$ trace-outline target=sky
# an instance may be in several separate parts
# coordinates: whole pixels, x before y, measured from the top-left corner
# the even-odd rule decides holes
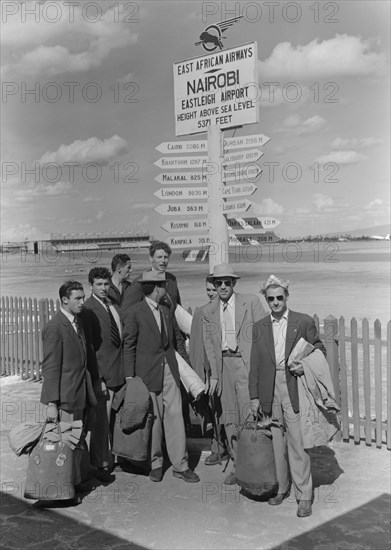
[[[263,134],[270,137],[258,162],[262,173],[254,182],[258,189],[251,197],[252,205],[245,215],[272,216],[281,222],[275,233],[285,237],[343,231],[390,223],[389,132],[390,128],[389,37],[390,5],[389,1],[283,2],[104,1],[78,2],[22,2],[2,0],[2,116],[1,241],[48,239],[51,233],[145,232],[165,241],[170,235],[160,227],[169,220],[181,220],[159,214],[153,209],[163,202],[153,194],[162,186],[154,180],[162,171],[154,163],[163,155],[155,149],[161,142],[206,139],[206,133],[175,137],[173,64],[207,54],[200,45],[195,45],[202,31],[209,25],[243,14],[243,18],[224,32],[223,49],[257,41],[258,92],[259,122],[224,131],[224,137]]]

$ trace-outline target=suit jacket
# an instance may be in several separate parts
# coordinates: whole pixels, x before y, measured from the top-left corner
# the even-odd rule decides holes
[[[124,299],[125,294],[130,287],[131,285],[130,281],[124,280],[122,284],[123,288],[122,294],[112,281],[110,281],[110,285],[108,293],[108,297],[113,304],[120,307],[121,306]]]
[[[86,379],[87,357],[92,359],[88,349],[88,345],[83,334],[81,342],[70,321],[60,310],[45,326],[42,331],[43,347],[43,353],[42,372],[43,378],[41,394],[41,403],[46,404],[53,402],[57,402],[59,408],[69,411],[86,408]],[[79,322],[80,329],[84,332],[82,322]]]
[[[118,349],[111,341],[111,323],[109,314],[99,301],[92,296],[86,300],[81,316],[83,320],[84,326],[88,326],[87,339],[95,352],[97,368],[99,373],[99,378],[102,378],[108,388],[113,388],[121,385],[125,382],[124,378],[123,359],[123,349],[122,345]],[[118,313],[118,307],[114,306]]]
[[[249,389],[250,399],[259,398],[263,412],[270,415],[272,408],[276,369],[275,350],[271,314],[254,324],[252,338],[253,342],[251,354],[249,381]],[[319,349],[326,355],[326,351],[317,331],[314,320],[308,315],[289,310],[287,328],[285,350],[285,365],[286,379],[290,400],[295,413],[299,413],[299,402],[297,382],[297,378],[290,373],[287,363],[290,353],[297,342],[302,337]]]
[[[134,279],[130,287],[126,289],[126,291],[123,296],[123,299],[121,307],[121,313],[124,318],[131,307],[135,304],[141,301],[144,297],[139,281],[142,275],[140,275]],[[167,272],[165,273],[167,281],[166,286],[167,293],[170,297],[173,308],[175,310],[177,303],[181,305],[181,301],[176,278],[172,273]]]
[[[247,372],[249,373],[252,332],[253,324],[265,316],[265,312],[258,296],[246,294],[235,293],[235,324],[236,336],[238,344],[238,350],[241,354],[244,361]],[[218,378],[221,383],[222,377],[222,364],[223,360],[222,351],[222,336],[220,316],[220,300],[216,300],[204,307],[204,326],[203,324],[205,349],[210,365],[212,378]]]
[[[164,350],[161,344],[161,334],[154,316],[144,297],[143,300],[130,308],[124,318],[124,358],[125,376],[140,376],[150,392],[160,392],[163,387],[164,364],[165,358],[176,382],[180,386],[180,379],[177,361],[175,357],[175,349],[189,364],[189,359],[185,347],[184,341],[176,321],[173,309],[162,305],[162,310],[166,324],[169,343],[168,349]]]

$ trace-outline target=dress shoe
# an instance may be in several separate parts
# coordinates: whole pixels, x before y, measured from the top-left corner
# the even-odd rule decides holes
[[[223,461],[228,459],[228,455],[224,454],[220,456],[220,460],[218,453],[214,452],[213,451],[210,455],[205,458],[204,464],[207,465],[212,465],[221,464],[222,462]]]
[[[110,472],[108,468],[97,468],[97,470],[93,473],[94,477],[100,481],[105,482],[109,482],[114,480],[115,478]]]
[[[312,508],[311,501],[309,500],[300,500],[298,504],[297,515],[299,517],[307,517],[311,515],[312,513]]]
[[[154,482],[159,482],[162,480],[163,476],[163,469],[162,467],[159,467],[152,469],[149,474],[149,479]]]
[[[200,481],[200,479],[198,475],[188,468],[187,470],[183,471],[173,471],[173,476],[182,479],[187,482],[191,483],[195,483]]]
[[[280,505],[283,501],[284,499],[288,498],[290,494],[290,490],[289,490],[284,493],[280,493],[273,497],[272,497],[268,500],[268,504],[273,506],[276,505]]]
[[[234,472],[232,472],[227,475],[228,476],[224,479],[223,483],[227,485],[233,485],[237,484],[237,480],[236,476]]]

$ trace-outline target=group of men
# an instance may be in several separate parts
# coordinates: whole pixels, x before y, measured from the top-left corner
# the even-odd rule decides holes
[[[215,266],[213,272],[206,277],[206,291],[210,302],[195,311],[191,327],[188,356],[183,334],[176,323],[175,309],[181,302],[176,277],[167,271],[171,250],[165,242],[153,242],[150,248],[151,269],[144,272],[130,283],[131,261],[126,254],[114,256],[112,263],[112,274],[104,267],[95,267],[88,273],[91,295],[86,302],[82,285],[74,281],[65,282],[60,289],[61,309],[43,330],[43,381],[41,401],[48,406],[47,419],[86,420],[86,411],[90,412],[88,425],[91,432],[90,455],[95,477],[102,481],[112,480],[113,461],[111,443],[113,421],[112,402],[117,391],[125,384],[132,384],[133,377],[140,377],[148,390],[153,409],[149,478],[156,483],[163,479],[163,438],[175,477],[191,483],[200,481],[198,475],[189,468],[182,405],[181,386],[176,352],[205,380],[210,424],[215,428],[210,455],[204,461],[209,466],[221,463],[221,458],[231,459],[232,466],[223,483],[236,484],[237,430],[248,418],[262,414],[272,418],[272,437],[278,484],[278,494],[268,500],[270,505],[279,505],[289,496],[292,483],[298,504],[297,515],[304,518],[312,513],[312,483],[309,454],[305,451],[301,432],[297,377],[303,375],[303,367],[300,361],[288,366],[288,355],[301,337],[325,353],[314,322],[310,316],[289,310],[287,306],[289,283],[271,275],[264,284],[261,291],[272,313],[267,314],[258,295],[237,293],[235,288],[239,277],[230,264],[224,263]],[[82,460],[75,469],[75,487],[83,483]]]

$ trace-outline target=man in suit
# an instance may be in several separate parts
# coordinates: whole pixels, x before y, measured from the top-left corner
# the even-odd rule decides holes
[[[160,272],[165,274],[166,281],[166,294],[164,300],[175,311],[177,304],[181,304],[181,300],[176,278],[173,274],[168,272],[167,269],[172,250],[167,243],[159,241],[153,241],[149,248],[149,254],[152,271]],[[140,285],[136,284],[141,279],[142,275],[140,275],[134,279],[131,286],[127,291],[122,303],[121,310],[124,317],[128,311],[133,305],[142,300],[144,296]]]
[[[108,297],[112,304],[121,307],[125,293],[131,284],[128,278],[132,270],[131,267],[131,261],[128,254],[116,254],[112,259],[111,264],[112,274],[108,293]]]
[[[83,308],[85,295],[82,284],[76,281],[67,281],[59,288],[59,295],[61,303],[60,309],[56,314],[44,327],[42,333],[43,349],[41,402],[47,406],[47,420],[53,422],[57,420],[68,422],[79,420],[85,421],[87,402],[92,403],[94,399],[90,375],[94,380],[97,376],[94,367],[93,355],[89,352],[80,315]],[[83,451],[85,447],[84,434],[74,452],[74,484],[76,488],[87,476],[88,472],[82,472],[82,465]]]
[[[258,297],[254,295],[235,293],[234,288],[238,277],[229,264],[223,263],[215,266],[213,273],[213,280],[220,298],[204,307],[204,344],[211,371],[208,387],[208,394],[221,394],[222,412],[222,422],[225,427],[229,450],[233,463],[233,469],[226,478],[224,484],[236,484],[235,472],[237,452],[237,425],[244,422],[248,414],[250,402],[248,390],[248,378],[250,363],[251,339],[253,324],[264,316],[265,312]]]
[[[227,453],[224,442],[225,438],[225,434],[220,423],[221,411],[221,404],[219,395],[210,396],[211,404],[210,408],[206,396],[203,396],[195,405],[197,411],[206,423],[206,432],[213,430],[210,455],[205,458],[205,465],[212,465],[221,464],[221,461],[227,459]],[[195,309],[192,320],[189,347],[189,354],[192,367],[201,379],[208,383],[211,375],[210,366],[205,351],[203,334],[204,332],[204,311],[206,305]],[[213,281],[213,275],[208,275],[205,280],[205,289],[209,300],[208,304],[214,302],[218,297],[217,290]]]
[[[88,279],[91,289],[91,296],[86,300],[82,317],[85,325],[89,327],[91,345],[95,352],[99,378],[95,383],[94,388],[98,403],[94,410],[93,418],[90,426],[91,430],[90,450],[91,464],[96,467],[95,477],[103,482],[112,480],[110,473],[114,461],[111,454],[112,440],[112,431],[114,419],[112,413],[112,403],[115,392],[125,383],[123,366],[122,323],[118,309],[108,298],[111,277],[109,270],[104,267],[95,267],[89,271]]]
[[[279,505],[290,495],[290,470],[296,498],[298,502],[297,517],[305,517],[312,514],[312,482],[310,458],[304,448],[301,428],[297,378],[303,374],[303,368],[300,361],[288,364],[289,355],[299,339],[303,338],[325,354],[325,349],[320,339],[313,319],[308,315],[289,310],[287,306],[289,282],[271,275],[261,289],[271,310],[271,314],[255,324],[253,328],[249,384],[252,413],[257,416],[259,410],[273,419],[277,424],[272,426],[273,444],[276,466],[277,478],[279,485],[278,494],[267,502],[272,505]]]
[[[173,466],[173,475],[187,482],[199,482],[199,476],[189,469],[180,388],[180,378],[175,350],[189,363],[184,341],[176,321],[173,309],[160,305],[166,293],[166,280],[164,271],[146,271],[138,281],[144,297],[128,311],[124,318],[124,359],[125,375],[127,380],[138,375],[149,390],[153,406],[154,418],[151,437],[151,466],[150,479],[155,482],[161,481],[163,474],[163,427],[168,456]]]

